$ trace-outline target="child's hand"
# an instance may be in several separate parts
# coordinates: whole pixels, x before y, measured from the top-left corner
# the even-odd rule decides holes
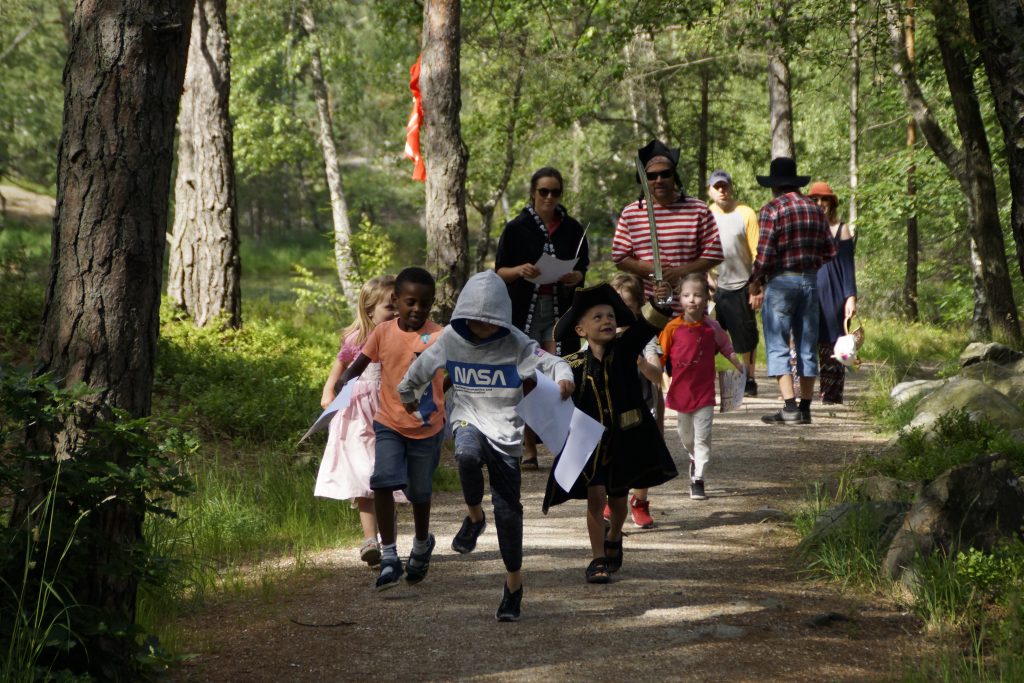
[[[336,395],[331,391],[327,391],[322,394],[321,403],[320,401],[321,408],[326,409],[333,401]]]
[[[575,388],[574,383],[570,380],[561,380],[557,383],[559,384],[561,399],[565,400],[572,396]]]
[[[744,372],[744,365],[739,361],[738,357],[734,356],[728,360],[730,361],[739,372]]]
[[[418,400],[414,400],[410,402],[404,402],[403,406],[407,413],[411,414],[417,411],[419,406]]]

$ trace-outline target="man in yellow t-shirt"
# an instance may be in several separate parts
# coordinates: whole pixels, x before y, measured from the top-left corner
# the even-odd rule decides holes
[[[754,302],[749,293],[748,282],[757,252],[759,229],[757,215],[750,207],[736,203],[731,176],[725,170],[716,170],[709,176],[708,195],[712,203],[710,207],[717,223],[724,259],[718,266],[714,298],[717,321],[730,335],[736,353],[745,363],[747,370],[745,396],[757,396],[757,389],[754,372],[758,334]]]

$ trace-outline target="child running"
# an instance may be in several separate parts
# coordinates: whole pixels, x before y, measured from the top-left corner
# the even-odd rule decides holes
[[[573,393],[572,372],[563,360],[545,351],[512,324],[512,307],[505,283],[493,270],[474,275],[462,290],[444,335],[412,364],[397,390],[410,413],[418,408],[416,397],[437,370],[446,367],[452,384],[450,418],[454,427],[455,457],[468,513],[451,546],[458,553],[471,553],[486,524],[482,503],[484,492],[483,467],[487,467],[500,552],[507,572],[501,600],[495,616],[498,621],[518,621],[523,591],[521,578],[523,521],[520,462],[522,456],[523,422],[514,409],[522,398],[524,381],[532,380],[537,370],[559,382],[563,401]]]
[[[664,434],[664,402],[661,385],[662,371],[661,352],[657,337],[652,337],[637,360],[637,369],[640,375],[640,381],[645,403],[654,415],[660,431]],[[619,273],[613,277],[611,284],[635,317],[640,317],[644,300],[643,283],[638,276],[627,273]],[[649,508],[648,489],[635,489],[629,499],[629,508],[633,523],[636,527],[646,529],[653,528],[655,524]],[[606,505],[604,512],[604,520],[610,520],[610,508]]]
[[[649,341],[668,320],[668,315],[649,304],[644,304],[641,317],[635,318],[609,283],[575,291],[572,307],[559,319],[555,329],[556,339],[563,340],[574,334],[587,340],[587,348],[566,357],[574,376],[576,407],[606,427],[599,444],[569,491],[563,490],[553,477],[560,455],[548,480],[543,511],[570,499],[587,499],[587,525],[593,558],[584,573],[588,583],[607,583],[623,563],[622,529],[626,513],[626,497],[630,488],[645,488],[660,485],[678,474],[655,420],[644,401],[637,366],[637,358]],[[606,498],[611,508],[611,521],[607,533],[601,516]],[[617,326],[627,327],[621,336],[617,336]]]
[[[359,550],[360,558],[370,566],[378,566],[381,557],[370,477],[373,470],[375,444],[373,418],[379,406],[380,363],[371,363],[354,384],[351,400],[347,408],[337,413],[331,421],[328,440],[317,478],[314,495],[341,500],[350,500],[359,511],[364,540]],[[395,315],[394,296],[394,275],[374,277],[363,285],[358,297],[356,318],[341,334],[342,344],[323,389],[321,405],[325,409],[336,397],[335,387],[343,372],[358,356],[369,335],[376,326],[392,319]]]
[[[409,585],[419,583],[427,574],[435,540],[429,529],[433,473],[438,464],[444,424],[442,377],[437,373],[419,401],[419,410],[414,414],[407,413],[395,389],[413,361],[437,339],[442,328],[427,319],[435,297],[435,281],[426,269],[411,267],[401,271],[395,279],[394,292],[398,317],[374,328],[357,357],[341,376],[339,386],[360,375],[372,362],[379,362],[381,378],[380,405],[374,417],[375,461],[370,483],[381,540],[382,559],[376,585],[377,591],[396,587],[404,572]],[[404,571],[397,553],[395,507],[391,493],[402,489],[412,505],[415,529],[413,545]]]
[[[705,500],[704,471],[710,456],[711,431],[715,402],[715,353],[720,352],[742,373],[744,368],[734,350],[728,335],[715,320],[705,315],[709,297],[705,275],[693,273],[684,277],[679,298],[684,313],[670,322],[661,333],[660,339],[666,361],[671,367],[671,381],[665,405],[677,411],[677,428],[680,439],[690,459],[690,498],[696,500]]]

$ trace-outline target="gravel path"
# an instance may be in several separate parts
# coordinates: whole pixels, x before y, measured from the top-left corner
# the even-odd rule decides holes
[[[211,604],[182,622],[200,653],[171,672],[177,681],[321,681],[387,679],[419,681],[470,680],[478,681],[691,680],[714,681],[867,681],[896,679],[916,650],[917,623],[881,601],[842,593],[836,586],[803,579],[792,552],[797,537],[778,511],[793,511],[812,481],[826,480],[853,451],[882,441],[850,406],[814,406],[813,426],[765,426],[758,417],[778,407],[774,389],[762,378],[762,398],[747,401],[744,411],[716,416],[712,458],[707,474],[709,501],[690,501],[685,475],[650,493],[656,528],[642,531],[627,524],[624,566],[610,585],[587,585],[582,576],[589,557],[582,501],[565,504],[543,517],[539,508],[551,458],[542,458],[542,471],[524,473],[525,543],[523,619],[516,624],[496,623],[494,617],[504,576],[493,528],[488,527],[474,553],[460,557],[448,545],[464,514],[457,492],[435,496],[433,529],[439,540],[428,579],[414,588],[404,585],[380,595],[371,588],[375,574],[357,561],[354,547],[320,554],[313,561],[321,571],[297,576],[276,587],[270,601],[253,596]],[[671,412],[665,429],[680,472],[686,472]],[[404,558],[410,546],[411,519],[403,512],[399,548]],[[866,387],[866,372],[852,376],[851,396]]]

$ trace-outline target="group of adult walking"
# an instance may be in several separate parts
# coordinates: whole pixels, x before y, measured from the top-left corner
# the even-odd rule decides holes
[[[856,311],[857,297],[854,261],[854,236],[838,215],[839,199],[826,182],[816,182],[804,193],[811,176],[799,175],[793,158],[773,158],[767,175],[756,177],[759,185],[772,191],[772,198],[757,212],[737,200],[733,180],[726,170],[716,170],[709,176],[706,201],[683,193],[679,172],[679,151],[655,139],[637,152],[645,175],[637,174],[637,183],[647,183],[657,244],[652,239],[649,214],[643,193],[621,211],[612,242],[612,259],[618,269],[642,278],[647,298],[655,295],[655,274],[674,288],[689,273],[706,273],[713,292],[715,315],[747,369],[746,395],[756,397],[755,360],[758,342],[757,311],[761,312],[768,376],[776,380],[784,406],[761,420],[773,424],[810,424],[815,383],[820,380],[819,397],[823,403],[842,403],[845,367],[832,357],[832,347]],[[554,325],[571,304],[575,289],[583,287],[590,262],[585,230],[562,205],[564,186],[560,172],[545,166],[531,176],[528,205],[505,226],[498,244],[494,268],[507,285],[513,308],[513,323],[548,351],[562,356],[576,350],[554,342]],[[577,259],[573,270],[552,284],[537,284],[537,262],[545,253],[561,260]],[[536,440],[528,434],[524,447],[523,468],[537,467]],[[672,305],[677,315],[682,313],[677,296]]]

